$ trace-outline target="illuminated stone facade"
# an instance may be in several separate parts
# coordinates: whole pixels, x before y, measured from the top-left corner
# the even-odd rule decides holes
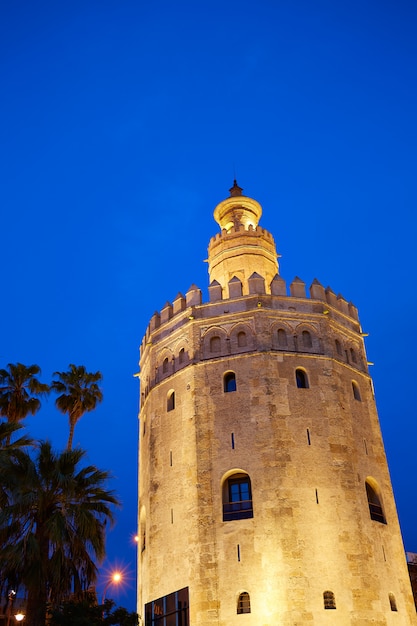
[[[190,626],[212,626],[403,625],[417,624],[416,615],[360,324],[355,306],[314,280],[307,297],[305,284],[297,277],[287,289],[279,273],[273,236],[258,225],[262,210],[257,202],[244,196],[235,182],[230,197],[215,208],[215,218],[222,230],[209,244],[209,303],[202,303],[201,291],[194,285],[152,317],[141,346],[140,470],[139,477],[139,567],[138,613],[147,615],[146,626],[186,625],[186,614],[170,622],[168,609],[154,602],[177,592],[188,593]]]

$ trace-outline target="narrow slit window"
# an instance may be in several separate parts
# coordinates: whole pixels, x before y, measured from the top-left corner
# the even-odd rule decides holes
[[[358,401],[361,401],[361,396],[359,386],[355,381],[352,381],[352,388],[354,399]]]
[[[235,440],[234,433],[231,433],[231,448],[234,449],[235,449]]]
[[[389,595],[389,599],[391,610],[397,612],[398,609],[397,608],[396,600],[394,594],[390,593]]]
[[[239,563],[241,559],[240,549],[240,545],[238,544],[237,544],[237,559]]]
[[[167,397],[167,410],[168,412],[174,410],[175,408],[175,393],[174,391],[170,391]]]
[[[308,445],[312,445],[311,444],[310,432],[308,428],[307,431],[307,437]]]

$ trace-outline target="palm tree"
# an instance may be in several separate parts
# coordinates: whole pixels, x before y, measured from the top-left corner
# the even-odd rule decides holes
[[[6,417],[9,423],[19,423],[30,414],[33,415],[37,413],[41,405],[39,397],[49,392],[49,386],[39,381],[37,377],[41,372],[38,365],[26,366],[20,363],[12,364],[7,364],[7,369],[0,369],[0,415]],[[10,438],[8,438],[6,443],[10,443]]]
[[[19,450],[24,447],[33,445],[33,440],[29,437],[25,435],[11,442],[12,435],[22,428],[22,425],[17,423],[11,423],[4,421],[0,423],[0,453],[15,453]]]
[[[7,495],[7,502],[0,510],[0,577],[6,589],[23,584],[28,593],[27,622],[34,626],[44,626],[47,604],[57,605],[71,594],[87,589],[97,579],[97,563],[105,557],[105,536],[106,524],[113,521],[111,505],[117,505],[118,501],[113,491],[106,490],[105,485],[110,475],[94,466],[77,467],[86,454],[80,448],[55,454],[49,442],[40,442],[35,454],[26,453],[13,457],[0,454],[0,480]]]
[[[17,457],[21,454],[25,454],[26,447],[33,446],[33,440],[24,435],[11,442],[12,437],[16,432],[22,428],[21,424],[4,421],[5,422],[0,422],[0,468],[5,459],[8,459],[13,456]],[[2,481],[0,485],[0,509],[8,503],[8,496],[6,488]]]
[[[102,380],[102,374],[98,371],[94,373],[87,372],[85,366],[77,366],[70,363],[68,372],[55,372],[54,376],[58,376],[58,380],[53,380],[51,388],[60,395],[55,402],[56,407],[63,413],[67,413],[69,418],[70,431],[67,446],[68,451],[72,449],[73,438],[75,426],[79,419],[87,412],[93,411],[103,398],[102,392],[97,383]]]

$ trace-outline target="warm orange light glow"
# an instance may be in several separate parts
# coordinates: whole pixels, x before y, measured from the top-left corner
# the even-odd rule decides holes
[[[24,619],[25,615],[19,612],[15,616],[16,621],[20,622],[21,621]]]
[[[109,587],[113,584],[118,585],[123,580],[123,576],[121,572],[119,571],[114,571],[114,572],[110,574],[110,577],[104,589],[102,599],[102,603],[103,605],[106,597],[106,593]]]

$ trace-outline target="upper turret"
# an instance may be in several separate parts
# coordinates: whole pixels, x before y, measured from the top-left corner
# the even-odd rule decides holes
[[[238,186],[235,179],[234,184],[230,190],[230,197],[224,200],[217,205],[214,211],[214,218],[219,225],[221,229],[229,233],[233,227],[241,226],[247,231],[249,227],[256,228],[260,218],[262,214],[262,207],[258,202],[251,198],[242,195],[243,189]]]
[[[236,277],[242,282],[242,294],[246,296],[249,292],[248,281],[249,277],[255,272],[263,276],[266,284],[266,292],[270,294],[270,284],[278,272],[277,254],[274,239],[270,233],[257,225],[262,214],[262,207],[256,200],[242,195],[242,190],[235,180],[229,197],[218,204],[214,211],[214,218],[222,230],[221,234],[213,238],[210,242],[208,250],[208,256],[210,283],[217,281],[224,291],[232,278]]]

